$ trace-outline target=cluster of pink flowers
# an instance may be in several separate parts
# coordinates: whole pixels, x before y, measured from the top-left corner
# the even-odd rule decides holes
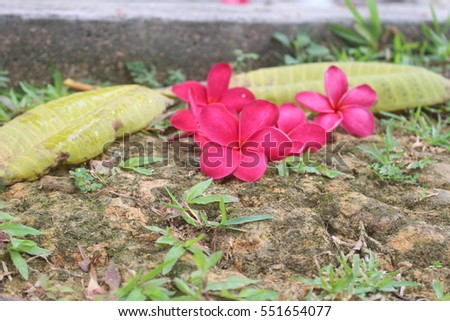
[[[202,150],[200,165],[202,172],[211,178],[218,179],[232,175],[244,181],[254,181],[264,176],[269,161],[279,161],[289,156],[301,154],[308,150],[314,152],[326,144],[326,132],[334,130],[340,125],[351,134],[363,137],[371,134],[374,129],[374,118],[369,109],[376,101],[376,94],[367,84],[348,90],[347,76],[338,67],[331,67],[326,71],[325,80],[326,96],[313,92],[301,92],[295,97],[302,106],[318,113],[313,123],[308,123],[302,109],[291,103],[284,104],[279,107],[268,101],[256,99],[250,90],[241,87],[229,88],[232,70],[227,63],[220,63],[213,66],[208,75],[206,86],[198,82],[190,81],[174,86],[172,90],[180,99],[188,103],[188,108],[177,112],[170,121],[174,127],[191,135]]]

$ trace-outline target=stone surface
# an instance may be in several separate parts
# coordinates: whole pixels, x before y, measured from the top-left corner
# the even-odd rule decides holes
[[[182,68],[190,78],[204,78],[209,66],[217,61],[233,59],[232,51],[238,48],[248,52],[257,52],[262,56],[256,67],[271,65],[280,61],[279,47],[271,41],[270,35],[276,30],[292,35],[300,29],[307,28],[315,41],[337,43],[325,25],[329,22],[351,23],[351,17],[346,8],[339,4],[328,6],[317,4],[310,5],[303,3],[261,1],[244,6],[229,6],[218,3],[192,3],[162,2],[108,0],[92,1],[81,0],[76,2],[49,0],[38,1],[27,0],[16,2],[0,0],[0,64],[10,71],[13,84],[24,79],[37,83],[50,79],[49,64],[55,64],[66,77],[84,78],[88,77],[98,80],[111,80],[118,83],[131,81],[124,67],[125,61],[140,60],[157,65],[163,71],[172,68]],[[380,14],[386,24],[397,24],[409,37],[417,37],[420,23],[430,19],[429,9],[426,5],[384,4],[380,6]],[[448,13],[448,8],[442,7],[436,11],[442,21]]]

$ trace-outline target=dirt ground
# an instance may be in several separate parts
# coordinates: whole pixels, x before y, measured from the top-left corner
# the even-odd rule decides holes
[[[382,182],[374,178],[368,166],[369,156],[355,146],[381,141],[376,135],[363,139],[357,139],[338,131],[334,142],[347,141],[340,153],[348,166],[338,168],[356,178],[341,177],[330,179],[321,176],[292,174],[289,178],[279,176],[275,168],[270,168],[262,180],[252,183],[246,183],[231,179],[214,182],[208,193],[226,193],[238,197],[241,201],[228,206],[231,217],[274,213],[274,219],[245,225],[247,233],[206,230],[207,236],[202,244],[213,250],[223,250],[225,254],[216,271],[218,275],[231,273],[261,280],[260,286],[282,292],[281,298],[305,299],[308,287],[290,278],[295,276],[310,277],[317,275],[317,267],[336,262],[334,257],[341,252],[348,253],[359,240],[363,240],[369,249],[376,253],[382,268],[388,271],[399,270],[403,280],[419,282],[420,286],[407,288],[404,297],[411,299],[435,299],[431,280],[439,280],[448,288],[450,284],[450,160],[448,151],[424,145],[417,146],[415,137],[401,131],[394,131],[395,136],[413,160],[428,156],[435,161],[420,172],[419,185]],[[167,249],[156,247],[155,241],[159,236],[145,229],[144,225],[171,226],[180,238],[189,239],[201,233],[180,220],[167,218],[171,211],[162,204],[167,201],[166,186],[178,197],[195,183],[206,179],[197,167],[181,166],[172,161],[167,165],[154,164],[155,174],[149,177],[126,170],[110,178],[105,187],[97,192],[84,194],[77,190],[68,176],[68,168],[56,169],[39,181],[19,183],[7,188],[0,198],[9,204],[8,211],[19,218],[19,222],[41,230],[45,235],[34,238],[40,246],[53,251],[47,261],[40,257],[29,261],[30,279],[27,283],[18,275],[13,275],[12,282],[5,277],[0,283],[0,296],[28,300],[52,299],[48,292],[69,300],[85,300],[84,291],[89,281],[89,275],[80,269],[81,249],[91,256],[96,252],[99,258],[96,267],[101,282],[107,264],[111,259],[119,269],[124,280],[130,278],[132,272],[150,268],[160,263]],[[132,135],[132,141],[158,143],[159,139],[143,133]],[[37,287],[35,282],[44,276],[49,277],[49,283],[58,289],[50,291]],[[216,205],[207,205],[207,213],[213,218],[219,215]],[[15,270],[5,254],[0,260],[5,262],[10,270]],[[75,292],[61,294],[61,287],[71,287]],[[440,261],[443,266],[438,269],[430,267],[434,261]],[[322,150],[314,156],[319,159],[325,154]],[[182,264],[173,273],[183,273]],[[376,133],[383,133],[384,129],[379,125]],[[187,267],[190,260],[184,259]],[[162,151],[157,147],[156,155]]]

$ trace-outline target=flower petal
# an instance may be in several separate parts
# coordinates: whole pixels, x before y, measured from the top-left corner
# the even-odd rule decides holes
[[[325,89],[332,106],[336,109],[338,106],[339,102],[344,95],[348,89],[348,80],[346,74],[342,70],[335,66],[330,66],[327,70],[325,74]]]
[[[240,163],[236,169],[233,173],[234,176],[241,180],[248,182],[252,182],[257,180],[261,178],[264,174],[267,168],[267,163],[265,155],[260,151],[249,149],[247,150],[241,150],[240,159]]]
[[[209,177],[216,179],[222,178],[227,176],[231,174],[238,167],[240,163],[240,151],[235,149],[229,148],[210,142],[204,144],[200,158],[200,167],[202,172]]]
[[[187,81],[177,85],[172,86],[172,92],[180,99],[186,102],[189,102],[189,91],[191,88],[193,95],[198,105],[207,105],[206,92],[206,87],[200,83],[195,81]]]
[[[202,149],[206,144],[210,142],[210,141],[199,132],[198,131],[194,133],[193,138],[196,144]]]
[[[296,154],[304,152],[309,149],[312,153],[323,147],[326,143],[327,139],[326,132],[322,126],[310,123],[306,123],[294,129],[290,134],[290,138],[295,144],[291,151],[292,153]]]
[[[327,97],[319,93],[309,91],[305,91],[297,94],[295,98],[301,105],[310,110],[314,112],[321,113],[333,113],[334,110],[329,101]]]
[[[241,147],[243,149],[257,149],[264,152],[270,161],[274,161],[281,160],[285,158],[291,153],[292,143],[289,137],[284,132],[277,128],[267,126],[269,127],[265,127],[251,136]]]
[[[226,91],[220,100],[220,103],[224,104],[231,112],[238,114],[242,110],[244,106],[251,102],[255,100],[253,93],[249,90],[245,88],[241,87],[236,87]]]
[[[239,121],[237,117],[229,112],[223,104],[211,104],[202,109],[198,121],[201,133],[209,140],[223,146],[231,148],[237,146],[239,137]]]
[[[336,112],[338,113],[320,114],[314,119],[314,122],[322,127],[327,131],[332,131],[339,126],[342,121],[343,118],[341,112]]]
[[[170,119],[171,123],[175,128],[189,133],[197,131],[197,122],[192,113],[188,110],[184,109],[185,110],[180,110],[175,113]]]
[[[377,99],[377,95],[375,91],[368,85],[364,84],[353,88],[344,95],[339,103],[341,111],[344,108],[359,107],[363,107],[370,108],[376,103]]]
[[[285,133],[288,134],[294,129],[299,126],[306,123],[306,117],[304,111],[298,106],[292,103],[287,103],[279,106],[279,118],[277,123],[277,127]]]
[[[232,69],[230,65],[226,63],[218,63],[213,66],[210,70],[208,74],[207,81],[207,90],[208,100],[210,103],[215,102],[219,102],[219,101],[225,93],[228,88],[232,72]]]
[[[343,117],[342,126],[347,132],[351,134],[360,137],[364,137],[369,136],[374,133],[375,125],[375,118],[373,114],[368,109],[364,108],[348,108],[343,110],[342,111]]]
[[[249,104],[244,107],[240,115],[240,142],[243,143],[254,134],[263,128],[267,126],[271,126],[275,125],[279,115],[278,108],[273,104],[267,101],[263,100],[255,100]]]

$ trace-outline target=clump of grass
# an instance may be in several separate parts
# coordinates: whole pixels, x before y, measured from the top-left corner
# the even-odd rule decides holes
[[[185,81],[186,77],[184,73],[179,69],[168,69],[167,77],[162,84],[158,79],[158,71],[156,66],[152,64],[147,67],[143,61],[130,61],[126,63],[126,67],[131,76],[134,83],[142,85],[151,88],[160,88],[164,85],[169,86],[177,84]]]
[[[7,88],[8,82],[9,84],[9,73],[6,69],[5,71],[0,65],[0,88]]]
[[[288,157],[282,161],[277,164],[277,169],[280,176],[288,177],[290,174],[292,172],[300,174],[313,174],[326,177],[332,179],[343,176],[349,178],[354,178],[354,176],[347,174],[335,169],[331,169],[325,166],[325,165],[313,163],[310,158],[310,154],[309,151],[301,157],[293,156]]]
[[[236,73],[241,73],[252,69],[253,62],[259,60],[260,56],[256,53],[247,53],[240,49],[235,49],[233,52],[234,57],[235,55],[235,60],[231,62],[231,65]]]
[[[153,175],[154,171],[153,169],[145,168],[147,165],[162,161],[165,159],[158,157],[136,157],[120,162],[118,167],[125,170],[131,170],[140,174],[144,175],[149,176]],[[118,171],[118,169],[115,170]]]
[[[443,120],[441,114],[437,113],[437,120],[434,120],[419,107],[414,111],[409,111],[410,115],[406,117],[403,115],[399,115],[386,112],[381,112],[382,115],[389,117],[387,121],[385,121],[388,125],[393,127],[408,131],[421,140],[432,146],[445,148],[450,151],[450,132],[445,129],[450,123],[450,118],[444,118]]]
[[[74,170],[69,171],[70,176],[74,181],[74,183],[80,190],[83,193],[93,192],[99,189],[103,188],[103,184],[97,182],[97,178],[92,175],[86,168],[81,167]]]
[[[15,218],[10,214],[1,210],[6,206],[0,202],[0,253],[6,251],[9,255],[14,265],[22,277],[26,280],[28,280],[29,274],[27,260],[22,256],[25,254],[37,256],[47,255],[51,253],[47,250],[39,247],[36,242],[20,238],[29,235],[37,236],[43,233],[31,227],[20,224],[14,222]]]
[[[150,88],[158,88],[162,87],[161,83],[157,79],[157,69],[155,65],[150,65],[149,69],[146,65],[145,65],[143,61],[131,61],[126,63],[126,67],[132,78],[134,83],[149,87]]]
[[[18,89],[0,89],[0,123],[8,121],[17,115],[35,107],[36,106],[65,96],[69,94],[69,90],[63,86],[63,80],[61,74],[55,67],[52,72],[53,78],[53,83],[43,87],[38,87],[22,81]]]
[[[311,287],[307,300],[347,300],[358,299],[363,300],[370,299],[370,295],[382,293],[390,293],[397,292],[400,287],[415,286],[419,284],[413,282],[397,280],[398,271],[389,273],[379,269],[379,265],[374,254],[371,251],[368,258],[362,258],[357,254],[353,255],[351,262],[349,263],[343,254],[337,257],[338,266],[332,265],[328,265],[320,268],[318,276],[312,279],[304,278],[293,278]]]
[[[235,202],[239,200],[231,195],[223,194],[203,195],[210,185],[212,184],[213,180],[209,179],[195,185],[188,190],[181,201],[179,200],[167,189],[166,190],[172,203],[165,203],[165,206],[174,210],[175,211],[172,217],[181,217],[187,223],[192,226],[199,228],[213,228],[218,229],[222,228],[240,231],[245,231],[237,227],[238,226],[247,223],[270,219],[274,216],[268,214],[252,216],[246,216],[229,219],[225,204]],[[192,205],[204,205],[211,204],[214,203],[219,203],[220,215],[220,220],[210,220],[203,210],[198,210],[193,208]]]
[[[351,46],[357,46],[368,47],[377,53],[382,47],[382,43],[383,29],[380,18],[378,13],[377,2],[376,0],[366,0],[370,15],[368,20],[366,21],[355,7],[351,0],[344,0],[345,5],[349,9],[355,20],[355,22],[352,29],[336,24],[329,24],[330,30],[335,34],[346,41]]]
[[[279,43],[289,51],[289,54],[285,54],[283,57],[285,66],[286,65],[298,64],[308,62],[313,62],[330,61],[335,59],[327,47],[318,44],[312,41],[310,37],[308,36],[307,31],[299,31],[296,35],[292,40],[285,34],[279,32],[275,32],[272,34],[272,38]]]
[[[418,174],[411,175],[411,172],[417,169],[422,169],[431,161],[427,158],[424,158],[414,163],[407,163],[402,161],[401,159],[405,151],[397,149],[399,144],[394,138],[392,132],[391,128],[388,124],[385,137],[382,137],[383,145],[379,147],[373,144],[373,147],[365,146],[358,146],[358,148],[367,153],[376,161],[368,166],[378,178],[384,181],[390,181],[403,183],[416,184],[417,180]]]
[[[209,275],[223,256],[222,250],[209,255],[201,248],[195,245],[205,236],[200,235],[194,239],[184,242],[178,240],[170,234],[170,230],[164,230],[153,227],[148,227],[152,230],[162,234],[157,243],[171,246],[165,257],[164,262],[158,265],[150,271],[144,274],[139,273],[118,290],[116,294],[119,300],[165,300],[169,301],[190,300],[251,300],[276,300],[280,294],[276,291],[260,289],[252,287],[259,281],[251,279],[231,276],[219,281],[210,281]],[[195,265],[195,269],[180,276],[172,277],[167,276],[179,259],[187,253],[191,256]]]
[[[450,301],[450,293],[445,293],[444,290],[443,286],[441,282],[437,280],[434,280],[432,284],[433,289],[435,293],[436,297],[438,301]]]

